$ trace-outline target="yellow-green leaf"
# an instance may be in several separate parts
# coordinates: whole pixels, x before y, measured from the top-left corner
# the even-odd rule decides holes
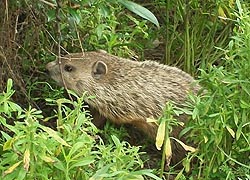
[[[9,168],[5,171],[4,170],[4,175],[10,174],[11,173],[19,166],[22,161],[20,161],[16,163]]]
[[[185,169],[182,169],[177,175],[175,178],[175,180],[179,180],[183,175],[183,170]]]
[[[206,144],[208,140],[207,136],[204,136],[204,141]]]
[[[186,144],[179,140],[173,137],[171,138],[173,139],[179,143],[186,151],[194,152],[198,149],[196,149],[194,147],[186,145]]]
[[[61,144],[65,146],[72,147],[70,145],[57,134],[57,132],[52,129],[48,127],[41,126],[41,128],[49,134],[49,136],[53,138]]]
[[[149,117],[151,118],[146,118],[146,122],[149,123],[155,123],[159,120],[152,118],[154,117]]]
[[[162,147],[165,136],[165,122],[161,122],[158,128],[156,139],[156,140],[155,144],[158,150],[161,150],[161,146]]]
[[[182,163],[185,169],[185,172],[189,172],[190,170],[190,159],[186,159],[188,158],[184,159]]]
[[[226,128],[233,138],[235,138],[235,132],[228,126],[226,126]]]
[[[4,143],[3,147],[3,151],[8,150],[12,148],[12,144],[13,144],[15,140],[16,139],[12,138],[8,140]]]
[[[55,160],[48,156],[41,156],[41,159],[46,162],[49,163],[54,163],[55,161]]]
[[[169,165],[170,161],[170,160],[172,156],[172,151],[170,139],[171,138],[167,138],[166,141],[166,145],[165,152],[166,160]]]
[[[226,15],[222,7],[220,6],[219,5],[218,12],[219,16],[226,18]]]
[[[29,149],[26,149],[24,153],[23,164],[24,162],[24,168],[27,172],[28,171],[30,163],[30,153]]]

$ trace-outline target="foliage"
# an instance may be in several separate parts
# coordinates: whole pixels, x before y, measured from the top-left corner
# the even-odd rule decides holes
[[[248,179],[250,175],[250,125],[249,121],[250,115],[250,91],[249,93],[250,83],[248,73],[250,66],[250,55],[249,51],[250,45],[250,28],[249,14],[246,9],[242,8],[238,0],[237,5],[239,10],[237,16],[237,23],[234,29],[235,35],[229,43],[228,47],[225,51],[225,57],[223,60],[225,63],[225,67],[219,67],[213,66],[206,70],[201,70],[200,82],[206,89],[205,93],[197,97],[191,96],[191,103],[187,105],[192,109],[185,112],[192,116],[192,120],[187,128],[183,131],[183,135],[188,132],[191,139],[198,144],[199,152],[193,155],[198,159],[199,165],[193,172],[198,178],[204,177],[206,179],[234,179],[239,178],[244,179]]]
[[[53,34],[53,36],[60,36],[63,50],[67,49],[67,51],[74,52],[84,51],[85,50],[102,49],[125,56],[133,52],[128,49],[129,46],[134,46],[131,42],[139,37],[147,38],[147,30],[148,28],[145,21],[140,22],[124,11],[122,4],[136,13],[150,20],[158,25],[157,20],[152,13],[143,7],[129,1],[111,1],[97,0],[95,1],[80,1],[74,5],[73,1],[70,7],[66,4],[61,4],[59,11],[55,8],[51,8],[44,14],[47,18],[47,25],[50,27],[49,32]],[[61,34],[57,35],[57,26],[54,25],[59,25],[60,27]],[[46,4],[41,9],[47,9]],[[128,26],[128,23],[133,23],[133,26]],[[45,34],[44,34],[49,40],[52,39]],[[59,23],[57,16],[59,16],[60,20]],[[134,6],[136,6],[138,10],[136,10]],[[51,41],[54,45],[55,42]]]
[[[174,126],[183,125],[175,119],[174,115],[175,115],[178,113],[175,114],[175,111],[172,103],[168,102],[167,101],[165,109],[163,110],[163,114],[157,121],[159,125],[155,142],[155,144],[158,150],[161,150],[162,145],[163,146],[162,155],[161,170],[160,175],[161,179],[163,177],[163,173],[166,166],[169,170],[169,166],[171,161],[172,153],[172,149],[170,141],[170,136]]]
[[[12,136],[1,130],[2,135],[0,167],[3,178],[7,180],[12,179],[104,179],[142,179],[144,174],[155,179],[159,179],[148,170],[141,170],[143,164],[139,157],[139,147],[133,147],[125,142],[120,142],[116,136],[110,135],[113,143],[106,145],[97,135],[97,129],[91,122],[87,113],[82,105],[82,101],[87,97],[82,97],[73,102],[67,99],[47,100],[51,103],[56,103],[58,107],[55,117],[58,125],[56,131],[39,123],[39,121],[45,118],[41,115],[41,111],[31,108],[24,110],[14,103],[10,101],[11,96],[14,92],[12,89],[12,80],[9,79],[6,92],[0,94],[1,102],[0,101],[1,117],[0,115],[1,124],[9,130],[13,134]],[[16,119],[13,126],[6,121],[10,118]],[[70,104],[75,108],[69,108]]]
[[[162,15],[164,18],[164,23],[162,27],[162,33],[161,33],[166,41],[166,50],[165,63],[177,65],[193,75],[197,73],[197,67],[204,69],[206,69],[209,65],[214,63],[223,65],[223,61],[218,60],[224,55],[216,47],[225,48],[229,41],[229,36],[231,33],[233,24],[229,21],[225,21],[226,18],[233,18],[231,15],[234,9],[232,1],[201,1],[193,0],[191,1],[179,0],[177,1],[168,1],[165,3],[161,1],[161,6],[165,5],[165,11]]]
[[[242,1],[222,0],[209,1],[185,0],[171,1],[156,0],[152,1],[77,0],[58,1],[61,8],[57,8],[57,1],[40,0],[12,1],[0,1],[0,23],[0,89],[4,90],[7,79],[11,76],[15,83],[13,89],[11,80],[7,85],[7,90],[0,95],[1,131],[2,135],[0,167],[5,179],[47,179],[51,178],[66,179],[110,179],[117,178],[124,179],[132,176],[140,180],[143,174],[153,177],[150,170],[141,170],[142,161],[138,158],[139,147],[131,147],[128,143],[119,141],[113,133],[118,134],[119,139],[125,134],[119,130],[110,130],[109,125],[101,132],[108,144],[100,139],[95,128],[89,121],[89,113],[84,111],[81,103],[85,97],[79,98],[73,102],[63,98],[63,88],[53,88],[53,82],[48,83],[48,77],[44,74],[45,64],[61,54],[88,50],[103,49],[113,54],[125,57],[143,59],[156,59],[162,63],[177,66],[194,75],[199,77],[199,81],[206,91],[198,97],[190,96],[191,101],[183,111],[190,115],[192,119],[182,134],[197,144],[198,151],[190,154],[183,162],[185,168],[178,172],[177,179],[250,179],[249,164],[249,109],[250,105],[249,78],[250,41],[249,0]],[[57,124],[54,130],[38,122],[56,119]],[[172,112],[166,112],[166,117],[161,126],[168,125]],[[195,157],[197,164],[190,166]],[[61,48],[60,54],[57,47],[60,42]],[[184,174],[191,169],[193,171],[188,175]],[[10,100],[11,96],[19,105]],[[50,109],[57,107],[56,113]]]

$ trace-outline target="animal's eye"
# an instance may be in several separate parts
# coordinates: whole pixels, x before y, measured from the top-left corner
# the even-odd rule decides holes
[[[65,65],[64,68],[65,71],[70,72],[74,69],[73,68],[71,65]]]

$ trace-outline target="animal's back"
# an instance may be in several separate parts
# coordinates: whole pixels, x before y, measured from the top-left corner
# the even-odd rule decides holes
[[[90,104],[93,104],[103,114],[115,122],[124,123],[133,123],[136,121],[141,121],[145,122],[147,117],[152,117],[156,118],[160,116],[167,101],[171,101],[175,103],[180,104],[184,102],[188,92],[195,91],[196,93],[197,87],[194,83],[194,79],[191,76],[177,68],[164,65],[150,61],[138,62],[129,60],[106,54],[99,54],[89,52],[84,56],[91,56],[97,60],[101,60],[107,65],[108,73],[103,78],[96,81],[89,87],[88,91],[97,96]],[[79,81],[79,87],[81,92],[85,90],[85,86],[89,82],[83,79]]]

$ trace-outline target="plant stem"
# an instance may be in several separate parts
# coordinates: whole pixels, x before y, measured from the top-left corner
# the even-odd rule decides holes
[[[170,39],[168,38],[170,38],[169,34],[169,30],[168,26],[170,25],[169,20],[169,3],[171,2],[167,1],[166,2],[166,25],[165,23],[166,31],[166,38],[165,53],[165,64],[171,64],[170,54],[171,50]]]
[[[186,13],[185,16],[185,46],[184,50],[185,56],[184,65],[185,63],[184,70],[189,73],[191,72],[191,64],[192,64],[191,60],[190,56],[191,58],[191,53],[190,42],[189,25],[189,2],[190,1],[186,0],[185,13]]]
[[[164,141],[162,153],[161,165],[160,178],[164,177],[163,176],[163,174],[165,167],[165,162],[166,158],[165,155],[166,143],[166,139],[164,139]],[[166,134],[167,130],[165,130],[165,131],[165,136],[167,133]]]

